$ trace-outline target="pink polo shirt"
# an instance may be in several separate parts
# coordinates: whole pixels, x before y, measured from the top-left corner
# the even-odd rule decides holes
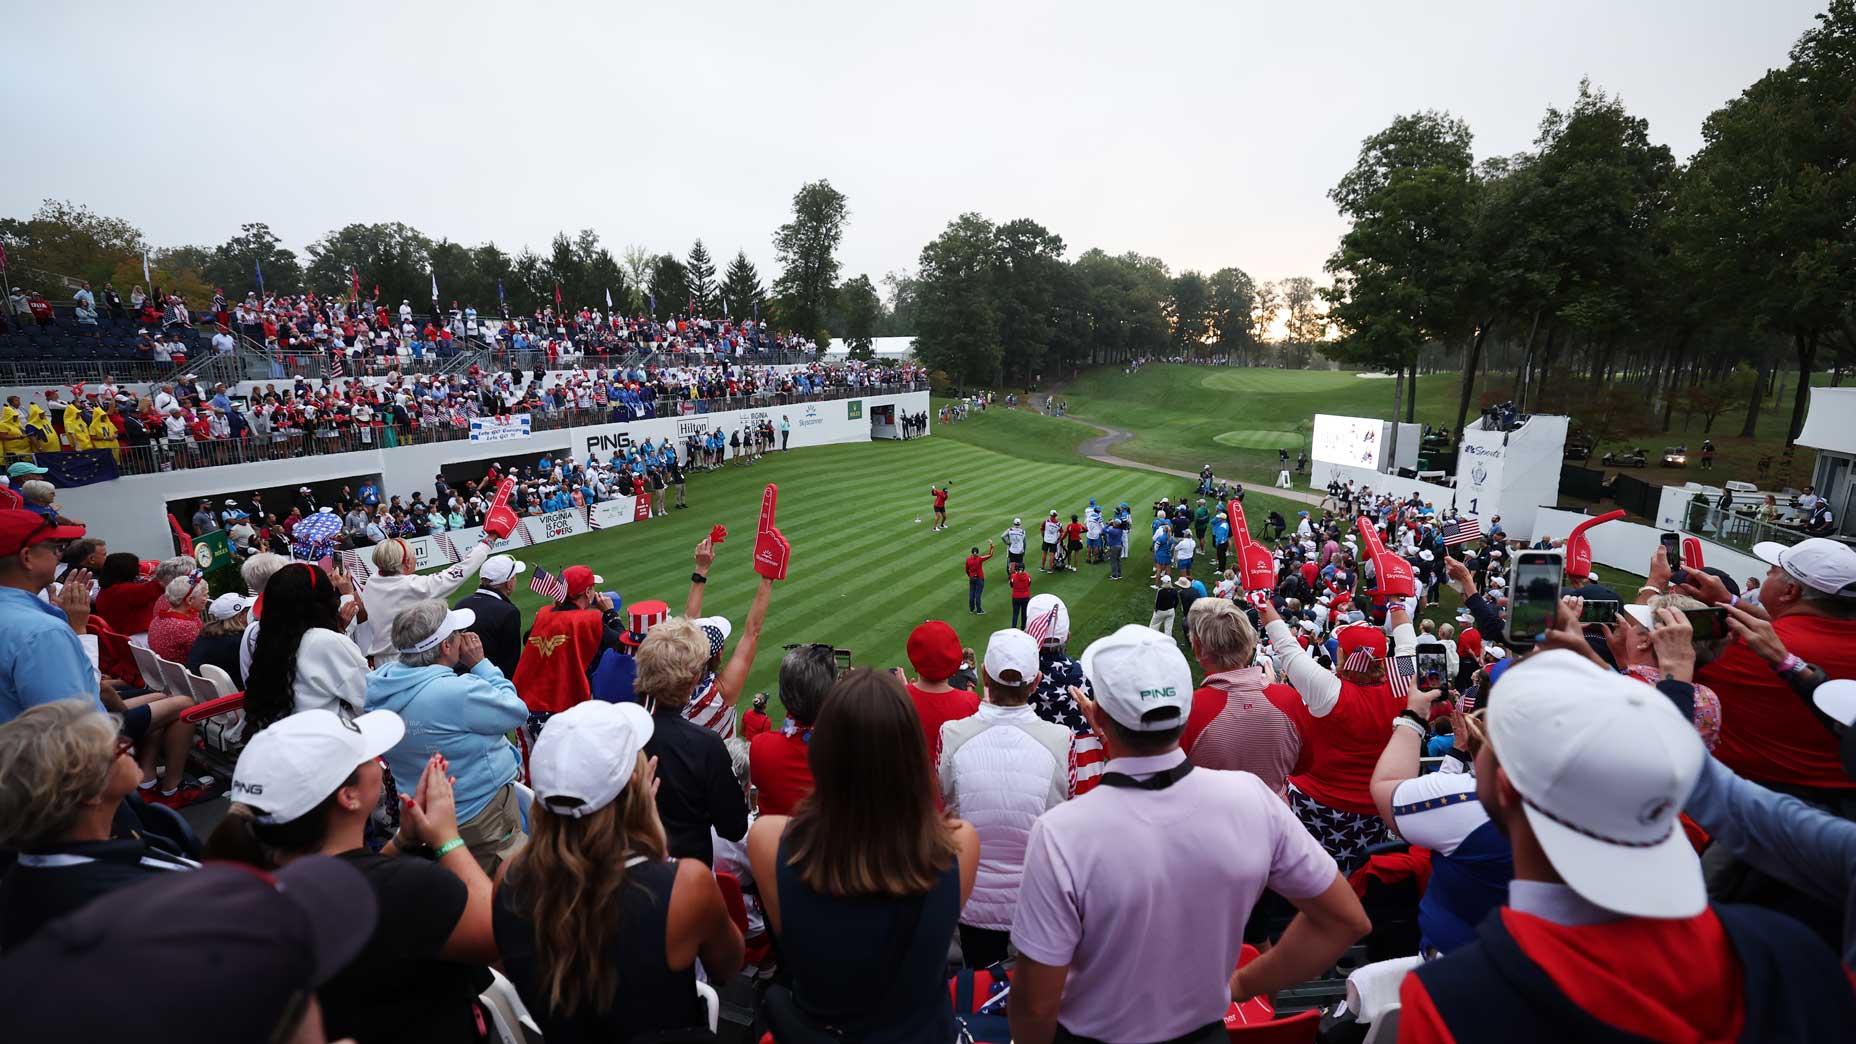
[[[1229,1005],[1228,979],[1238,960],[1245,923],[1265,886],[1293,900],[1318,895],[1335,882],[1337,865],[1299,823],[1284,801],[1250,773],[1197,768],[1162,791],[1102,786],[1044,813],[1031,829],[1012,939],[1022,954],[1041,964],[1069,967],[1058,1021],[1073,1034],[1109,1041],[1168,1040],[1220,1020]],[[1186,756],[1177,750],[1153,757],[1112,759],[1105,769],[1139,778],[1177,766]]]

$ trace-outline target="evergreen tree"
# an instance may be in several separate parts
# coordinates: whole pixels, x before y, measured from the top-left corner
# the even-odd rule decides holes
[[[756,266],[747,258],[744,251],[738,251],[736,258],[729,264],[720,288],[723,310],[728,317],[752,321],[757,311],[757,306],[764,307],[765,291],[761,284]]]
[[[684,314],[688,307],[691,294],[687,273],[682,263],[670,255],[659,255],[653,262],[648,277],[649,292],[654,298],[655,307],[651,308],[651,314],[656,318],[662,319]]]
[[[704,315],[715,314],[717,306],[716,298],[717,288],[715,277],[716,271],[713,260],[699,237],[692,246],[684,266],[689,290],[694,299],[697,314]]]

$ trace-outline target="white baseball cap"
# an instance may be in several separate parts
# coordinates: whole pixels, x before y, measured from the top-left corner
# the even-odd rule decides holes
[[[984,658],[984,669],[989,678],[1012,686],[1025,685],[1039,674],[1038,642],[1024,630],[1013,628],[996,631],[989,638]]]
[[[208,607],[208,612],[212,620],[227,620],[248,609],[256,602],[256,598],[240,595],[236,593],[226,593],[215,598]]]
[[[1792,579],[1817,591],[1834,595],[1856,596],[1856,555],[1856,551],[1838,541],[1814,536],[1789,547],[1779,543],[1768,541],[1755,543],[1752,548],[1754,555],[1771,564],[1777,565]]]
[[[1523,799],[1527,820],[1554,869],[1576,893],[1599,907],[1628,916],[1674,919],[1696,916],[1708,905],[1700,862],[1677,818],[1695,786],[1707,754],[1694,728],[1658,690],[1600,667],[1569,650],[1545,650],[1517,664],[1500,678],[1501,699],[1492,700],[1488,714],[1489,738],[1503,771]]]
[[[1028,625],[1034,621],[1040,621],[1054,612],[1054,616],[1047,628],[1042,628],[1041,645],[1052,646],[1061,645],[1066,642],[1070,634],[1070,619],[1066,604],[1056,594],[1043,593],[1032,596],[1026,607]]]
[[[425,652],[438,646],[455,632],[468,629],[475,621],[474,610],[463,608],[450,610],[431,634],[411,646],[399,647],[397,651],[402,654],[413,654]]]
[[[720,631],[722,637],[725,641],[732,633],[732,625],[726,617],[720,616],[710,616],[692,620],[698,627],[713,628]]]
[[[640,704],[588,700],[550,717],[539,739],[534,744],[530,759],[530,783],[540,808],[554,814],[580,818],[604,808],[621,794],[635,772],[636,757],[654,734],[654,719]]]
[[[480,574],[483,582],[495,584],[504,582],[525,571],[527,565],[507,555],[495,555],[485,560],[480,570]]]
[[[232,800],[256,810],[255,821],[265,824],[289,823],[310,812],[337,790],[361,764],[382,755],[398,744],[405,732],[402,719],[391,710],[375,710],[348,721],[328,709],[312,709],[291,714],[263,730],[248,742],[235,767],[230,794]]]
[[[1856,724],[1856,680],[1842,679],[1832,679],[1819,684],[1812,692],[1813,701],[1822,712],[1845,726]]]
[[[1163,731],[1184,726],[1192,701],[1193,685],[1190,667],[1172,637],[1139,624],[1128,624],[1088,645],[1080,658],[1081,667],[1090,682],[1096,702],[1115,722],[1133,731]]]
[[[1012,524],[1015,525],[1022,525],[1022,519],[1018,517],[1014,517]]]

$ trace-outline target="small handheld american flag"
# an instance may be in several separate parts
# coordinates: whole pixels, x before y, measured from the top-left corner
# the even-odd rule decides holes
[[[1393,657],[1394,669],[1388,674],[1387,682],[1393,696],[1400,699],[1407,698],[1416,687],[1416,656],[1398,655]]]
[[[586,523],[590,531],[599,531],[602,527],[595,508],[592,504],[586,507]]]
[[[1463,518],[1445,525],[1444,542],[1446,546],[1455,546],[1468,543],[1481,537],[1480,522],[1473,518]]]
[[[540,594],[554,602],[562,602],[566,597],[566,588],[560,578],[543,568],[536,567],[529,583],[530,590]]]
[[[1026,632],[1041,644],[1051,632],[1056,623],[1061,607],[1057,605],[1053,605],[1048,612],[1041,614],[1037,619],[1027,621]]]

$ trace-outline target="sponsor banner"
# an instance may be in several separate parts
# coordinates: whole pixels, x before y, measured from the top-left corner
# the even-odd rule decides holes
[[[592,514],[602,530],[628,523],[634,520],[636,511],[635,502],[638,498],[619,497],[598,503],[592,507]]]
[[[804,404],[799,413],[796,426],[802,428],[817,427],[825,423],[819,412],[819,403],[814,402]]]
[[[569,508],[546,513],[528,520],[531,534],[537,542],[559,539],[586,531],[582,508]]]
[[[524,413],[511,415],[474,417],[470,419],[470,440],[474,442],[501,442],[529,438],[531,434],[531,414]]]
[[[635,512],[633,516],[634,521],[648,520],[651,516],[650,506],[651,502],[648,494],[632,498],[635,502]]]
[[[847,413],[847,419],[852,420],[857,420],[863,417],[863,400],[849,400],[846,405]]]

